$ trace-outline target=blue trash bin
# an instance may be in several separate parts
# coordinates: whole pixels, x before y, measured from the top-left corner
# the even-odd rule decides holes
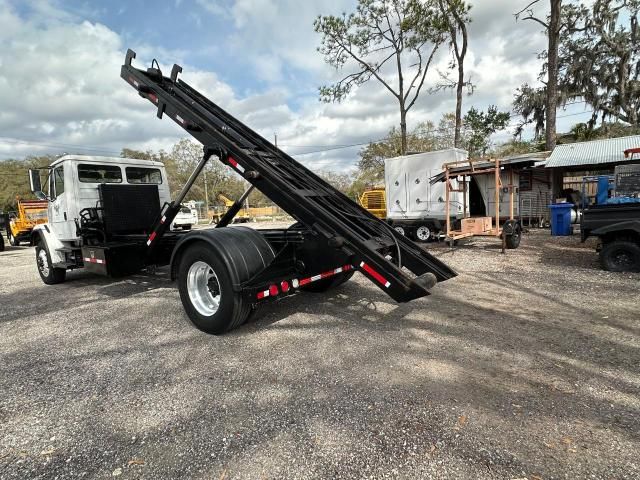
[[[572,203],[567,202],[554,204],[548,206],[551,212],[551,232],[552,236],[568,236],[572,234],[571,217],[571,212],[574,206]]]

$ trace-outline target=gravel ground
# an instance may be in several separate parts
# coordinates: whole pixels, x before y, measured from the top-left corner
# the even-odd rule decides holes
[[[615,274],[599,271],[592,244],[582,245],[577,238],[553,239],[544,231],[531,231],[518,250],[501,255],[496,241],[480,240],[453,250],[435,244],[428,248],[459,271],[460,277],[435,287],[432,296],[400,306],[360,276],[328,294],[303,294],[263,308],[252,323],[222,337],[207,336],[192,327],[183,313],[178,294],[163,270],[154,276],[141,275],[115,282],[74,271],[66,284],[47,288],[39,280],[31,248],[8,248],[0,257],[0,478],[191,478],[214,479],[249,478],[528,478],[640,478],[640,274]]]

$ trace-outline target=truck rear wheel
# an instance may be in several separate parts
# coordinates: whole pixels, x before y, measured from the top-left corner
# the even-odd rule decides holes
[[[215,244],[201,241],[186,246],[180,257],[178,269],[178,283],[181,300],[187,314],[196,327],[205,332],[213,334],[221,334],[238,327],[246,321],[253,305],[243,297],[242,293],[233,287],[248,280],[270,263],[274,257],[273,251],[267,241],[258,232],[246,233],[241,228],[216,229]]]
[[[603,245],[603,247],[600,253],[600,258],[602,266],[605,270],[616,272],[640,272],[640,245],[634,241],[626,240],[614,240]]]
[[[49,253],[41,239],[36,245],[36,262],[39,274],[43,282],[48,285],[58,284],[64,282],[66,278],[66,269],[53,267]]]

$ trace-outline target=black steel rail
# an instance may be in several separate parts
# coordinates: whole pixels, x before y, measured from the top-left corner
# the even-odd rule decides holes
[[[174,64],[171,77],[164,77],[159,69],[140,70],[130,64],[136,53],[129,49],[120,76],[157,107],[158,118],[167,115],[210,150],[221,151],[220,160],[229,165],[284,210],[307,227],[331,240],[334,245],[349,254],[355,267],[397,301],[402,302],[427,295],[434,280],[443,281],[453,277],[457,274],[445,264],[393,230],[385,223],[351,200],[301,164],[269,142],[177,77],[182,68]],[[390,253],[396,260],[400,258],[403,266],[417,276],[413,277],[385,257]]]

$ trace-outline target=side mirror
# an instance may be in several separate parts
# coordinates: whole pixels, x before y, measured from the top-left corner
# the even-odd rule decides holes
[[[29,170],[30,187],[33,194],[40,200],[47,200],[46,194],[42,191],[40,175],[40,171],[36,169]]]

